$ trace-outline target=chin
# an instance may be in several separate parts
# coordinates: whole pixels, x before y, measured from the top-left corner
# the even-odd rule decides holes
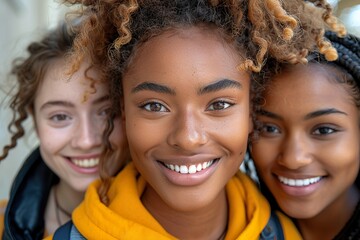
[[[93,179],[78,181],[75,183],[71,185],[73,189],[77,192],[80,192],[85,193],[88,187],[96,178]]]
[[[285,206],[281,205],[280,206],[280,207],[285,214],[292,218],[299,219],[307,219],[312,218],[317,215],[317,212],[315,212],[312,210],[306,210],[304,207],[300,206],[295,206],[289,205],[285,203]]]

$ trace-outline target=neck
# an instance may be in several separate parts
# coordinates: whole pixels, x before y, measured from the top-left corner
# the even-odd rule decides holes
[[[61,180],[57,185],[53,187],[56,192],[56,196],[59,204],[66,212],[70,213],[80,204],[84,197],[84,192],[80,192],[74,189],[65,182]]]
[[[348,192],[339,198],[321,212],[315,216],[311,218],[303,219],[298,219],[297,224],[303,237],[307,240],[326,239],[332,239],[344,228],[346,224],[350,219],[359,201],[360,197],[359,190],[354,186],[348,190]]]
[[[74,209],[79,205],[82,200],[84,196],[84,192],[79,192],[75,190],[70,186],[66,183],[61,180],[57,185],[53,186],[47,204],[44,217],[45,221],[46,232],[49,234],[53,234],[57,228],[65,223],[70,220],[70,217],[65,213],[60,210],[56,203],[56,198],[59,206],[66,212],[71,214]]]
[[[224,239],[226,234],[228,218],[228,205],[225,190],[221,192],[215,200],[210,204],[202,208],[195,211],[179,211],[166,204],[156,192],[150,187],[147,188],[143,195],[142,200],[143,204],[156,220],[161,224],[164,229],[172,235],[180,239]]]

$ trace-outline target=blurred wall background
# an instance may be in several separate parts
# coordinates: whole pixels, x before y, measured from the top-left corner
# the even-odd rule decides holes
[[[8,77],[12,60],[16,57],[24,56],[26,51],[26,47],[31,41],[41,39],[46,30],[55,26],[59,20],[63,19],[65,12],[70,9],[55,0],[0,0],[0,99],[0,149],[9,142],[10,136],[7,130],[7,126],[11,118],[11,112],[7,107],[9,98],[7,97],[6,93],[14,80]],[[7,198],[12,180],[25,158],[37,144],[37,139],[35,134],[31,128],[31,121],[26,122],[28,134],[19,142],[17,147],[11,151],[8,157],[4,161],[0,162],[0,199]],[[343,22],[347,27],[350,33],[360,36],[360,0],[328,0],[334,6],[336,15],[340,17]]]
[[[10,135],[7,130],[7,126],[12,117],[10,111],[7,107],[9,99],[6,94],[9,90],[11,83],[14,79],[8,78],[12,60],[17,57],[26,56],[26,47],[31,41],[41,39],[46,30],[55,26],[59,20],[64,18],[64,13],[69,9],[55,0],[0,0],[0,148],[2,153],[2,148],[5,144],[9,143]],[[26,122],[28,134],[19,141],[18,145],[9,155],[5,160],[0,162],[0,199],[7,198],[12,180],[25,158],[37,144],[37,139],[35,134],[31,127],[31,121]]]

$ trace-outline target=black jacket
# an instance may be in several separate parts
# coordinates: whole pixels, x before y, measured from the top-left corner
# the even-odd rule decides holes
[[[45,228],[44,215],[51,187],[59,181],[58,177],[49,169],[43,161],[38,147],[31,154],[25,161],[18,173],[11,187],[10,196],[6,209],[4,219],[4,225],[3,240],[26,240],[43,239]]]
[[[357,205],[355,210],[351,218],[350,218],[345,226],[340,232],[334,239],[335,240],[353,240],[360,239],[360,201]]]

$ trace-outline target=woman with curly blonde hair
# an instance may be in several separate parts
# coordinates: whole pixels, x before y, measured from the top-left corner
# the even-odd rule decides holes
[[[7,156],[8,152],[17,146],[18,139],[25,135],[23,124],[26,119],[31,118],[34,124],[34,128],[39,140],[39,145],[24,162],[12,184],[9,200],[0,202],[0,235],[2,240],[13,239],[40,239],[51,234],[61,225],[68,221],[71,217],[72,210],[82,201],[86,188],[91,182],[99,177],[99,159],[104,147],[102,137],[110,106],[108,84],[101,79],[100,71],[93,68],[89,69],[89,62],[84,59],[81,64],[79,70],[69,76],[66,61],[77,31],[70,23],[62,23],[54,29],[45,34],[41,40],[32,42],[27,49],[27,56],[15,60],[12,69],[12,73],[16,78],[14,90],[10,104],[13,116],[8,128],[12,136],[11,142],[4,147],[0,155],[0,160],[10,160]],[[119,119],[117,117],[112,139],[113,147],[121,145],[124,139]],[[114,174],[120,169],[119,161],[106,164],[107,170]],[[95,81],[92,85],[88,79]]]
[[[129,146],[132,161],[114,178],[109,178],[109,173],[101,172],[102,180],[91,185],[82,204],[74,212],[70,229],[90,239],[266,239],[263,231],[270,218],[271,210],[267,201],[259,192],[253,182],[238,170],[246,151],[248,136],[252,129],[251,100],[261,87],[249,79],[251,72],[259,72],[268,55],[286,63],[306,62],[306,56],[309,51],[317,48],[329,58],[336,58],[336,52],[323,37],[325,24],[342,35],[345,30],[336,23],[325,3],[321,2],[316,7],[312,2],[295,1],[284,1],[283,5],[277,0],[257,1],[210,1],[176,0],[110,1],[68,1],[83,4],[82,14],[85,18],[80,36],[76,40],[72,61],[73,70],[77,69],[77,63],[85,57],[90,57],[94,67],[101,66],[110,82],[110,94],[113,112],[117,114],[121,112]],[[301,239],[294,225],[284,215],[277,213],[285,239]],[[102,160],[115,157],[109,149]],[[63,232],[59,230],[55,235],[55,240]],[[318,10],[323,10],[323,16],[316,15]]]

